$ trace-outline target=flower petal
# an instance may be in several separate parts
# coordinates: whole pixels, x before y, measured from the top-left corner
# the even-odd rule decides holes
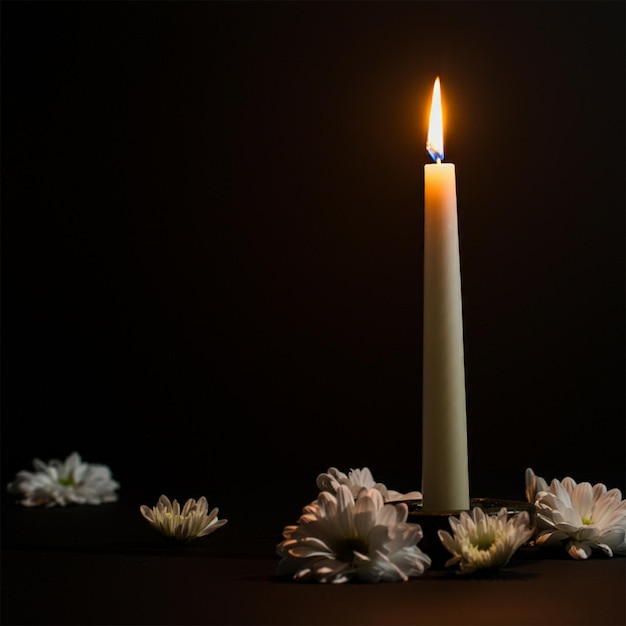
[[[586,559],[590,556],[592,551],[591,546],[588,542],[581,542],[569,541],[567,548],[567,552],[574,558],[578,560]]]
[[[594,500],[591,484],[587,482],[581,482],[573,490],[571,496],[572,506],[577,512],[581,518],[590,518]]]

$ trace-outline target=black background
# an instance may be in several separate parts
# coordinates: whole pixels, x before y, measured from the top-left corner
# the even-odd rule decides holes
[[[330,467],[370,467],[376,478],[399,490],[420,489],[423,173],[426,130],[433,80],[440,75],[446,114],[446,160],[456,164],[463,294],[471,495],[523,497],[525,467],[547,478],[567,476],[625,489],[624,339],[625,85],[624,6],[623,2],[69,2],[2,2],[2,468],[4,485],[35,458],[62,458],[76,449],[86,461],[108,464],[121,484],[120,497],[153,504],[161,492],[180,499],[205,495],[215,506],[265,494],[299,508],[315,495],[314,476]]]

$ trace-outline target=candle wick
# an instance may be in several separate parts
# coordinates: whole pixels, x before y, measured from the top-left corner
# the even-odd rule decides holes
[[[441,158],[439,157],[437,157],[436,162],[437,164],[441,164]]]

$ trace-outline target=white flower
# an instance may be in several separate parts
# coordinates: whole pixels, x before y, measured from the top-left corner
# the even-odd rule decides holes
[[[25,506],[50,506],[72,504],[99,504],[118,500],[116,492],[120,485],[113,480],[110,469],[104,465],[83,463],[78,453],[74,452],[64,461],[53,459],[47,464],[38,459],[33,460],[35,472],[19,471],[14,481],[8,484],[8,491],[23,496],[20,502]]]
[[[161,495],[156,506],[152,508],[141,504],[140,511],[144,518],[159,532],[167,537],[182,541],[187,541],[208,535],[227,523],[227,519],[218,519],[219,508],[213,508],[209,514],[207,499],[203,496],[197,501],[193,499],[188,499],[182,509],[176,499],[171,502],[166,495]]]
[[[604,484],[600,483],[593,485],[587,482],[578,484],[570,477],[566,477],[561,481],[553,479],[549,487],[537,493],[535,503],[540,531],[535,540],[536,545],[548,545],[567,540],[566,550],[574,559],[587,559],[595,548],[600,549],[611,558],[615,554],[626,554],[626,503],[619,489],[608,490]]]
[[[459,573],[468,574],[480,569],[494,569],[506,565],[516,550],[530,538],[533,534],[528,513],[524,511],[517,513],[509,518],[506,507],[501,508],[497,515],[488,515],[479,507],[475,507],[470,514],[465,511],[461,512],[459,518],[452,516],[448,520],[454,535],[439,529],[438,535],[443,545],[454,556],[444,564],[448,566],[460,563]]]
[[[379,490],[385,502],[407,499],[422,499],[422,494],[418,491],[414,491],[404,494],[394,490],[389,490],[384,484],[375,482],[371,472],[367,467],[360,469],[351,469],[348,475],[331,466],[326,473],[319,474],[316,482],[319,489],[323,492],[337,493],[339,485],[346,485],[350,490],[352,494],[355,498],[362,488]]]
[[[537,494],[541,491],[547,491],[548,485],[545,479],[535,475],[534,471],[530,468],[527,468],[525,472],[525,490],[527,501],[532,504],[536,502]]]
[[[407,523],[408,509],[406,503],[385,504],[381,493],[376,489],[361,489],[355,499],[348,485],[338,485],[336,495],[325,491],[320,493],[318,499],[305,507],[297,525],[285,527],[283,533],[284,540],[277,546],[277,554],[282,557],[277,568],[278,575],[292,575],[294,580],[316,580],[323,583],[343,583],[354,578],[370,582],[387,581],[406,581],[411,576],[420,576],[430,565],[432,560],[415,545],[422,539],[422,530],[418,524]]]

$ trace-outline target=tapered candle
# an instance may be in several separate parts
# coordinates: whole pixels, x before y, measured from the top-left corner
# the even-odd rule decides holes
[[[422,479],[423,511],[468,510],[470,505],[469,491],[462,305],[455,166],[451,163],[444,164],[443,133],[440,82],[438,77],[434,85],[427,145],[427,150],[436,163],[424,165],[424,283],[423,370],[423,431],[422,436],[423,456]]]

